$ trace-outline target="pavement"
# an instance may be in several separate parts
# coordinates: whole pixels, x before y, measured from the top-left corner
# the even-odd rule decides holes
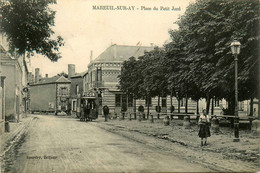
[[[126,120],[115,119],[111,119],[106,123],[101,117],[95,125],[112,132],[117,133],[142,142],[142,140],[136,139],[137,134],[162,140],[167,141],[167,144],[162,148],[170,150],[181,155],[185,158],[192,158],[200,163],[204,163],[211,166],[219,171],[233,171],[237,172],[246,171],[260,171],[260,151],[260,140],[259,136],[256,132],[245,129],[240,129],[240,142],[233,142],[234,134],[233,130],[229,127],[220,127],[220,132],[216,134],[211,133],[211,137],[208,138],[208,145],[203,147],[200,146],[200,139],[198,135],[199,126],[194,122],[191,122],[191,129],[184,129],[183,124],[183,120],[174,119],[171,121],[169,126],[164,126],[163,119],[154,119],[154,124],[147,120],[142,121],[125,119]],[[175,144],[173,146],[169,145],[169,143]],[[171,150],[174,146],[175,150]]]
[[[19,141],[15,142],[14,146],[10,150],[6,152],[4,157],[5,165],[3,172],[35,173],[50,172],[178,172],[183,171],[187,172],[196,171],[198,172],[213,171],[212,169],[206,166],[194,163],[192,160],[181,158],[172,153],[166,152],[161,150],[130,139],[120,135],[112,133],[96,126],[96,124],[102,124],[101,119],[93,122],[82,122],[77,119],[61,116],[63,117],[48,115],[32,115],[33,118],[26,131]]]
[[[6,133],[1,136],[1,156],[1,167],[5,167],[5,171],[10,172],[119,172],[188,172],[209,172],[213,171],[252,172],[260,171],[259,160],[259,138],[254,131],[244,130],[240,130],[240,142],[233,142],[233,130],[228,127],[220,127],[220,133],[211,135],[208,139],[208,145],[204,147],[200,147],[200,140],[198,136],[198,126],[193,122],[190,129],[184,129],[182,125],[184,121],[175,119],[171,121],[169,126],[164,126],[162,119],[154,119],[154,124],[147,120],[140,121],[127,119],[123,120],[116,119],[105,122],[102,117],[92,122],[81,122],[77,119],[67,116],[37,115],[31,115],[26,118],[22,119],[20,123],[10,123],[10,133]]]
[[[25,133],[24,132],[27,128],[31,122],[34,118],[34,117],[29,116],[22,119],[18,122],[9,122],[9,127],[10,131],[8,132],[3,133],[0,137],[1,138],[0,145],[1,146],[0,157],[4,155],[5,150],[8,150],[7,145],[8,144],[10,148],[10,142],[13,142],[19,138],[21,134]]]
[[[6,132],[1,135],[0,136],[0,157],[0,168],[3,168],[4,166],[4,162],[3,162],[5,155],[5,153],[9,151],[15,144],[16,142],[20,140],[26,131],[28,131],[28,128],[35,118],[35,117],[30,116],[22,118],[19,122],[9,122],[9,132]]]

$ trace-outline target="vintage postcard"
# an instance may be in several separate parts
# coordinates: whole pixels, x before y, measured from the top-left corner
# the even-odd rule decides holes
[[[0,136],[0,172],[34,173],[55,172],[61,173],[92,172],[254,172],[260,171],[259,162],[259,49],[259,0],[230,1],[200,0],[48,0],[1,0],[0,25]]]

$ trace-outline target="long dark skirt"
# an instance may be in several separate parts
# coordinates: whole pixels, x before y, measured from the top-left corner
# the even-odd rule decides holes
[[[207,124],[200,124],[200,127],[198,135],[200,138],[206,138],[211,136],[210,131],[209,125]]]

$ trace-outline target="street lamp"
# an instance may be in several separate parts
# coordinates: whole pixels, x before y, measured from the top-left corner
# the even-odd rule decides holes
[[[239,126],[238,109],[238,72],[237,68],[238,70],[237,63],[238,59],[237,57],[240,52],[240,47],[241,45],[239,41],[235,40],[231,43],[231,49],[233,56],[234,54],[235,60],[234,58],[235,64],[235,110],[234,127],[234,134],[235,138],[233,140],[234,142],[238,142],[240,141],[239,136]]]

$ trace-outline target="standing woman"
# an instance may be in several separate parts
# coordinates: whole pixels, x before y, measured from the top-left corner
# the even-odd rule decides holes
[[[210,137],[211,136],[210,131],[210,127],[209,129],[210,123],[210,119],[209,115],[207,115],[206,111],[204,108],[202,114],[199,118],[199,126],[200,126],[198,135],[201,139],[201,146],[206,145],[207,145],[207,137]]]

